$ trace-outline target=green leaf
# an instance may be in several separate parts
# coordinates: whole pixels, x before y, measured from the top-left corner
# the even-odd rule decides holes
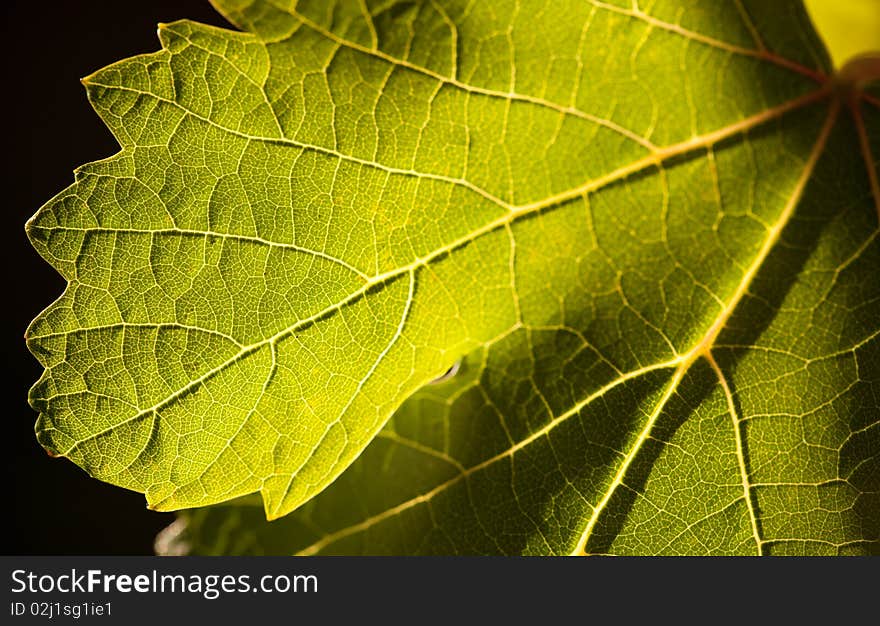
[[[835,83],[800,2],[566,2],[304,2],[222,0],[216,5],[243,34],[182,21],[160,28],[162,51],[118,62],[85,80],[91,102],[122,143],[119,155],[78,169],[77,182],[42,208],[27,227],[36,248],[71,282],[64,295],[32,324],[28,343],[47,371],[31,392],[40,442],[106,481],[145,492],[150,506],[164,510],[209,505],[256,492],[262,495],[190,512],[163,538],[164,550],[198,552],[783,554],[872,552],[880,546],[880,303],[877,163],[880,104],[857,86]],[[461,360],[460,371],[441,383],[427,384]]]

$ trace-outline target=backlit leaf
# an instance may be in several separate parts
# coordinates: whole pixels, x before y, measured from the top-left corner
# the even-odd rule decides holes
[[[151,506],[164,511],[236,501],[187,513],[163,542],[167,551],[304,553],[711,554],[859,553],[877,551],[880,534],[880,304],[877,161],[880,148],[879,102],[855,86],[837,86],[800,2],[546,2],[217,0],[217,6],[243,33],[181,21],[160,28],[161,51],[119,62],[84,79],[90,100],[123,146],[119,155],[78,169],[76,183],[45,205],[27,226],[33,244],[70,282],[63,296],[32,323],[27,341],[47,370],[31,392],[40,443],[103,480],[144,492]],[[428,384],[461,360],[459,371],[440,383]]]

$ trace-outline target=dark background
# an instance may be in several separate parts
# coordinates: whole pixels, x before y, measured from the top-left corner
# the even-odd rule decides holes
[[[3,3],[3,42],[5,65],[2,83],[5,130],[13,139],[4,145],[3,189],[6,207],[2,223],[3,285],[2,289],[4,393],[0,436],[5,446],[4,517],[10,530],[3,533],[2,554],[151,554],[154,534],[173,519],[173,515],[147,511],[143,495],[95,481],[69,461],[50,459],[36,441],[33,430],[36,415],[27,403],[27,391],[40,375],[42,369],[28,351],[22,338],[29,321],[61,294],[65,282],[34,252],[24,233],[24,223],[46,201],[73,182],[72,170],[81,164],[109,156],[119,150],[115,140],[90,107],[79,78],[122,58],[159,49],[156,24],[186,18],[220,26],[229,26],[206,0],[103,0],[39,2],[32,0]]]

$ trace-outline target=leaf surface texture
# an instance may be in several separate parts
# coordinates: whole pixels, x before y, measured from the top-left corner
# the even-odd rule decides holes
[[[878,551],[880,423],[878,190],[879,108],[871,96],[843,99],[830,87],[828,63],[799,2],[455,2],[217,0],[217,7],[242,33],[182,21],[160,27],[161,51],[118,62],[84,79],[90,100],[123,147],[116,156],[77,169],[76,182],[44,206],[27,226],[33,244],[70,282],[65,292],[28,330],[28,343],[47,370],[31,392],[40,443],[103,480],[144,492],[151,507],[168,511],[240,500],[187,513],[169,544],[203,552],[598,554],[834,554]],[[456,376],[426,385],[461,360]]]

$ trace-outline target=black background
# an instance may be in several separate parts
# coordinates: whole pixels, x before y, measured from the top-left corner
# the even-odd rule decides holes
[[[46,201],[73,182],[73,168],[118,152],[118,145],[89,105],[79,79],[119,59],[159,49],[156,24],[183,18],[230,27],[206,0],[103,0],[39,2],[3,2],[3,44],[5,69],[2,77],[3,127],[8,140],[4,146],[3,277],[2,295],[4,380],[0,432],[5,448],[6,473],[0,490],[8,531],[3,533],[2,554],[151,554],[154,534],[174,517],[146,510],[144,496],[96,481],[68,461],[50,459],[37,443],[32,430],[36,415],[27,404],[27,391],[41,374],[41,367],[26,349],[23,336],[29,321],[61,294],[65,282],[37,255],[25,237],[24,223]]]

